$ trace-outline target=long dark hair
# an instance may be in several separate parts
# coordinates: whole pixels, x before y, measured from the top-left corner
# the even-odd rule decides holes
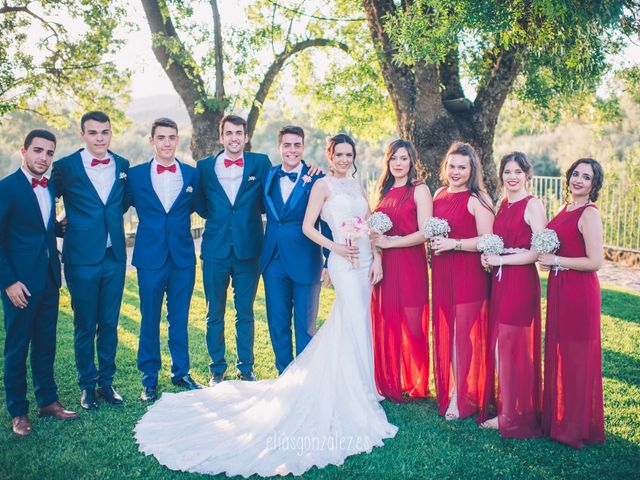
[[[566,182],[567,198],[570,198],[570,187],[569,183],[574,170],[581,164],[587,164],[591,166],[593,171],[592,185],[591,190],[589,193],[589,200],[594,202],[598,199],[600,190],[603,184],[604,176],[602,167],[598,161],[592,158],[580,158],[573,163],[566,172]]]
[[[327,140],[326,153],[327,159],[331,161],[335,152],[335,149],[338,144],[343,144],[345,143],[351,145],[353,152],[353,163],[354,171],[351,176],[354,177],[357,171],[356,158],[357,154],[354,140],[348,135],[341,133],[335,135],[331,137]]]
[[[470,174],[467,187],[471,195],[477,198],[483,206],[492,212],[494,212],[492,205],[486,200],[482,193],[486,193],[483,182],[482,166],[476,151],[473,146],[467,143],[457,141],[452,144],[442,160],[440,170],[440,179],[447,188],[449,184],[447,173],[448,160],[451,155],[460,155],[465,156],[469,159],[470,169]]]
[[[394,185],[395,179],[391,172],[390,163],[391,159],[397,152],[400,148],[405,148],[410,160],[410,167],[407,177],[407,181],[405,185],[409,187],[415,184],[416,180],[419,180],[417,168],[417,153],[415,148],[411,142],[407,140],[398,139],[386,145],[384,156],[384,171],[378,182],[377,191],[377,205],[379,205]],[[410,192],[409,188],[405,194],[405,198]]]

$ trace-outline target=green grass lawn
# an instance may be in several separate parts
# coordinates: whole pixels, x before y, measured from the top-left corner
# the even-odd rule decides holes
[[[382,402],[390,421],[399,427],[398,435],[370,454],[349,457],[343,466],[311,470],[306,476],[310,478],[477,478],[488,477],[511,478],[640,478],[640,295],[604,286],[602,317],[604,392],[607,439],[605,444],[577,451],[546,439],[519,440],[502,439],[496,431],[485,431],[478,428],[472,419],[450,423],[438,416],[435,400],[403,405]],[[138,399],[141,390],[140,375],[136,367],[137,337],[140,319],[136,278],[134,271],[127,276],[119,329],[118,369],[114,385],[125,399],[125,407],[112,407],[103,403],[97,412],[80,412],[80,421],[66,422],[38,418],[31,389],[29,393],[34,433],[27,438],[17,438],[10,430],[10,418],[5,408],[4,389],[0,393],[0,478],[52,478],[56,479],[113,478],[184,478],[190,475],[171,471],[159,465],[155,459],[139,453],[131,431],[147,407]],[[56,374],[61,400],[64,405],[80,411],[73,352],[73,329],[69,293],[63,289],[58,327],[58,351],[56,361]],[[197,282],[192,305],[190,322],[190,347],[193,376],[204,384],[208,379],[208,357],[205,346],[204,327],[205,305],[201,281]],[[256,303],[256,373],[259,378],[275,377],[276,372],[266,322],[263,291],[261,286]],[[163,325],[163,365],[159,387],[161,391],[177,391],[170,383],[165,321]],[[232,312],[227,312],[228,364],[234,365],[235,352]],[[326,319],[333,297],[333,290],[323,290],[319,319]],[[236,375],[234,366],[226,374]],[[4,345],[4,328],[0,339]]]

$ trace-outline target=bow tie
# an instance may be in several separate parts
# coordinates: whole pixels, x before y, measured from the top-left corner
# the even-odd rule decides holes
[[[232,165],[236,165],[239,167],[243,167],[243,159],[242,157],[235,160],[228,159],[224,159],[224,165],[227,169],[228,168]]]
[[[162,174],[163,172],[168,171],[172,173],[175,173],[176,171],[176,165],[175,163],[167,167],[166,165],[166,167],[160,164],[157,164],[157,172],[158,174]]]
[[[296,172],[290,172],[288,173],[281,169],[278,169],[276,173],[279,178],[285,177],[285,176],[289,178],[291,182],[296,182],[298,175]]]
[[[44,188],[46,188],[48,183],[48,179],[45,177],[43,177],[39,180],[35,178],[32,178],[32,180],[31,184],[34,189],[38,186],[40,186]]]
[[[110,158],[107,158],[102,160],[94,158],[93,158],[91,162],[91,166],[94,167],[100,164],[107,165],[109,164],[110,160]]]

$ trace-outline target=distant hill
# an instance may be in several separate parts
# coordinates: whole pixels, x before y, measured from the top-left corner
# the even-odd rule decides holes
[[[126,112],[127,116],[137,124],[150,125],[156,118],[163,117],[169,117],[178,123],[179,127],[186,128],[189,124],[189,117],[185,106],[181,99],[176,95],[159,95],[132,100]]]

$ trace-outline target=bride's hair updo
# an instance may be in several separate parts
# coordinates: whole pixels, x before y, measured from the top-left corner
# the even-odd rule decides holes
[[[335,149],[338,144],[343,144],[345,143],[351,145],[353,152],[353,163],[354,171],[351,176],[354,177],[357,171],[356,159],[357,155],[355,143],[353,139],[348,135],[340,133],[331,137],[327,141],[326,152],[327,160],[331,162],[335,153]],[[330,167],[331,170],[331,164]]]

